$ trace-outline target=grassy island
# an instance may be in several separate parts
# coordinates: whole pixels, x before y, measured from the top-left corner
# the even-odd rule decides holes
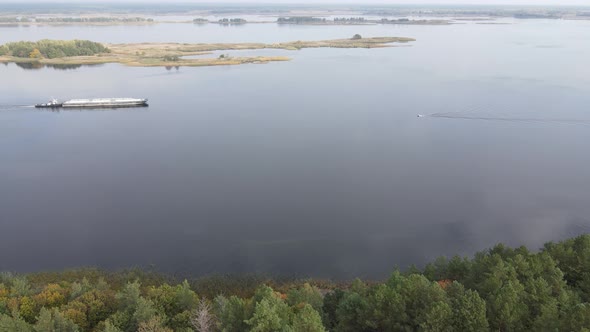
[[[461,331],[474,332],[497,331],[587,331],[590,326],[590,234],[556,243],[548,243],[537,253],[522,247],[513,249],[500,244],[471,258],[456,256],[452,258],[442,257],[420,269],[413,267],[405,271],[394,271],[387,280],[340,282],[312,279],[301,280],[292,278],[274,279],[261,276],[225,276],[181,279],[138,269],[118,272],[109,272],[91,268],[58,272],[38,273],[23,275],[5,272],[0,274],[0,331],[98,331],[113,332],[268,331],[318,332],[333,331],[425,331]]]
[[[33,63],[51,65],[79,65],[90,64],[119,63],[131,66],[201,66],[234,65],[252,63],[265,63],[275,61],[287,61],[291,59],[285,56],[263,56],[233,57],[229,56],[207,57],[214,51],[249,50],[276,49],[297,50],[308,48],[374,48],[391,47],[393,43],[407,43],[415,40],[410,38],[396,37],[385,37],[363,38],[356,34],[353,38],[321,41],[299,41],[269,44],[260,43],[202,44],[160,43],[117,44],[101,44],[88,41],[58,41],[44,40],[37,42],[22,42],[10,43],[0,46],[0,63]],[[185,56],[201,55],[204,57],[189,59]]]

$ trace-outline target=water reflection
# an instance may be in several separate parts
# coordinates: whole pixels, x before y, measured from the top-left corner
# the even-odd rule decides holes
[[[27,70],[37,70],[45,68],[49,68],[62,71],[74,70],[78,69],[82,67],[99,67],[104,64],[86,64],[82,65],[72,64],[46,64],[38,62],[31,62],[29,63],[15,63],[17,67]]]

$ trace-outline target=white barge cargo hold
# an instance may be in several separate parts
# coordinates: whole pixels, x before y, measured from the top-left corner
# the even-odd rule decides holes
[[[147,106],[147,99],[125,98],[101,98],[97,99],[75,99],[63,102],[62,105],[63,108],[72,108],[95,107],[126,107],[143,106]]]
[[[73,99],[68,101],[60,102],[55,99],[47,103],[34,105],[38,108],[110,108],[133,107],[141,107],[148,106],[148,99],[128,98],[99,98],[95,99]]]

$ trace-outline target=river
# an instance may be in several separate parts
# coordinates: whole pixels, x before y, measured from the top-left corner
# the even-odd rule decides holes
[[[198,275],[249,272],[335,278],[383,278],[397,266],[421,265],[441,255],[470,255],[500,242],[537,249],[545,243],[590,231],[590,67],[584,65],[590,57],[590,22],[554,20],[506,20],[505,24],[478,24],[474,22],[445,26],[284,26],[257,24],[232,27],[175,23],[146,26],[74,27],[68,26],[0,27],[0,44],[8,41],[76,38],[104,42],[270,42],[348,38],[357,33],[365,36],[399,36],[417,38],[415,43],[384,49],[311,49],[276,52],[294,58],[289,62],[206,68],[136,68],[114,64],[64,69],[54,68],[28,69],[9,64],[0,67],[0,270],[36,271],[85,266],[115,268],[152,266],[161,271]],[[150,108],[115,110],[54,112],[27,107],[51,98],[125,97],[150,98]]]

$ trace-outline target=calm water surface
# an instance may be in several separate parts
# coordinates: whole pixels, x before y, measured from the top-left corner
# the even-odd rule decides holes
[[[348,26],[344,27],[252,25],[229,27],[176,24],[130,27],[0,27],[0,41],[81,38],[105,42],[175,41],[180,42],[267,42],[345,38],[359,32],[364,36],[406,36],[418,39],[410,46],[382,49],[309,49],[290,53],[292,62],[232,67],[188,68],[129,68],[117,64],[67,69],[24,69],[12,64],[0,66],[0,269],[31,271],[93,265],[111,268],[154,265],[164,271],[197,273],[262,272],[329,277],[384,277],[396,266],[424,263],[442,254],[471,254],[500,242],[538,247],[543,243],[587,232],[590,226],[590,67],[585,65],[590,55],[590,22],[530,20],[506,25],[465,24],[449,26]],[[54,97],[63,99],[97,97],[126,96],[150,98],[150,108],[121,110],[52,112],[23,107]]]

